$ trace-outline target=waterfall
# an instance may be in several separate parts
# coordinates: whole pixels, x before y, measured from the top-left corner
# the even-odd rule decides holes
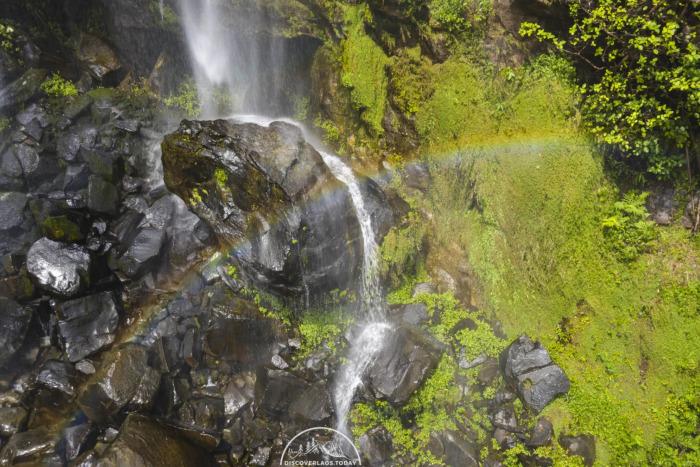
[[[379,248],[376,242],[370,215],[366,208],[360,185],[352,170],[336,155],[324,150],[317,138],[302,125],[290,119],[282,118],[274,119],[257,115],[235,115],[234,120],[267,126],[274,121],[282,121],[296,126],[301,129],[307,142],[319,151],[324,162],[336,178],[347,186],[356,212],[363,239],[363,265],[361,275],[361,313],[359,317],[360,331],[352,340],[348,356],[348,362],[341,371],[335,383],[333,397],[336,409],[337,430],[348,435],[347,419],[356,390],[362,385],[363,377],[372,363],[382,350],[385,338],[392,327],[386,322],[386,313],[379,272]]]
[[[288,76],[297,58],[297,51],[283,38],[276,37],[268,33],[268,21],[263,10],[255,8],[237,10],[235,15],[229,10],[233,6],[219,0],[179,0],[179,9],[192,63],[192,67],[204,118],[214,118],[234,112],[278,113],[283,112],[289,114],[285,97],[290,92],[295,92],[304,85]]]
[[[352,171],[337,155],[325,150],[319,139],[297,122],[286,118],[266,118],[255,114],[266,113],[291,114],[280,101],[284,100],[285,92],[289,92],[303,80],[290,79],[286,74],[286,68],[298,58],[285,49],[285,43],[260,33],[265,29],[265,20],[259,13],[246,13],[244,20],[238,22],[236,27],[224,23],[223,5],[215,0],[179,0],[184,28],[192,59],[192,64],[205,116],[220,116],[216,109],[215,91],[217,86],[224,86],[230,95],[244,95],[241,106],[236,109],[235,120],[267,126],[274,121],[284,121],[300,127],[308,143],[315,147],[334,176],[347,186],[360,224],[363,241],[363,264],[361,276],[361,312],[358,317],[359,331],[350,344],[348,364],[343,367],[336,380],[333,394],[339,431],[347,433],[347,419],[354,395],[369,367],[382,350],[386,334],[392,328],[385,320],[385,306],[379,277],[379,249],[376,242],[370,215],[366,208],[360,184]],[[256,113],[249,115],[241,115],[241,110]]]

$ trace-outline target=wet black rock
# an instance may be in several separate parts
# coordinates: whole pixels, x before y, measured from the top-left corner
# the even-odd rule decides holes
[[[332,413],[332,404],[330,395],[325,381],[319,381],[309,386],[289,407],[290,418],[299,425],[312,427],[321,426],[326,426],[330,421]]]
[[[505,430],[510,432],[514,432],[518,430],[518,422],[517,417],[514,411],[507,407],[499,407],[491,416],[491,421],[494,426]]]
[[[8,437],[13,435],[24,428],[24,424],[26,423],[28,415],[27,411],[21,407],[0,407],[0,436]]]
[[[44,80],[48,73],[46,70],[38,69],[30,69],[22,75],[22,76],[0,90],[0,109],[7,108],[14,108],[26,102],[36,94],[41,84]]]
[[[478,458],[479,456],[477,446],[463,438],[458,432],[449,430],[441,433],[432,435],[428,447],[432,454],[439,458],[444,458],[445,463],[450,466],[471,467],[475,467],[479,466]]]
[[[102,178],[96,175],[90,175],[88,183],[87,202],[89,210],[97,215],[113,215],[117,213],[119,206],[119,196],[116,187],[112,184],[103,180]]]
[[[82,151],[90,150],[94,146],[98,132],[98,128],[90,124],[83,124],[72,127],[67,131],[58,135],[56,139],[57,151],[57,156],[68,162],[74,161]]]
[[[533,410],[538,413],[558,396],[567,393],[570,388],[570,382],[567,376],[559,366],[555,365],[551,365],[544,368],[532,371],[519,376],[518,381],[518,392],[525,406]]]
[[[406,187],[423,192],[424,193],[428,190],[431,178],[428,168],[423,163],[412,163],[407,165],[401,175],[401,179]]]
[[[427,308],[425,304],[420,303],[416,304],[402,305],[398,311],[399,315],[403,321],[409,324],[414,325],[418,325],[423,324],[428,322],[430,318]]]
[[[400,406],[406,403],[416,390],[420,388],[431,372],[437,365],[444,350],[444,346],[422,330],[407,325],[388,330],[383,349],[367,370],[367,379],[369,389],[377,399],[384,400],[395,406]]]
[[[570,381],[561,368],[553,363],[546,349],[539,343],[534,343],[527,335],[523,334],[506,348],[500,355],[500,367],[506,381],[517,393],[527,407],[538,413],[556,397],[566,393],[570,387]]]
[[[280,343],[286,342],[284,331],[279,321],[263,316],[254,303],[233,296],[222,283],[215,287],[218,292],[212,300],[207,327],[203,337],[207,353],[219,358],[232,361],[246,363],[254,362],[259,363],[269,362]]]
[[[210,433],[220,432],[223,427],[225,419],[225,405],[224,398],[217,394],[194,397],[185,402],[178,411],[178,419],[187,426],[194,427],[198,430]]]
[[[76,378],[75,370],[73,366],[67,363],[55,360],[49,360],[45,362],[37,376],[36,382],[41,385],[47,388],[58,391],[68,396],[72,396],[75,392]]]
[[[361,262],[361,230],[346,187],[333,176],[318,152],[305,142],[299,129],[286,123],[276,122],[267,127],[219,120],[212,122],[184,122],[176,133],[166,136],[162,146],[166,186],[186,202],[189,208],[210,225],[223,243],[236,249],[244,273],[255,283],[268,291],[288,296],[301,295],[304,288],[302,277],[313,292],[347,288],[358,275]]]
[[[535,448],[550,445],[554,432],[553,427],[550,421],[543,417],[541,417],[532,427],[529,433],[529,437],[526,441],[525,444],[529,447]]]
[[[586,434],[582,434],[577,436],[573,436],[561,435],[559,438],[559,443],[569,454],[583,458],[584,465],[591,466],[595,463],[596,455],[595,439],[593,436]]]
[[[103,292],[63,303],[56,308],[59,320],[59,331],[64,343],[64,348],[69,361],[76,362],[113,343],[119,320],[119,316],[114,296],[111,292]]]
[[[23,344],[29,325],[32,315],[32,311],[7,298],[0,297],[0,368],[11,360]]]
[[[8,230],[20,226],[24,220],[24,210],[27,203],[27,197],[25,194],[16,192],[6,192],[4,193],[0,193],[0,219],[2,219],[2,223],[0,225],[0,230]]]
[[[79,397],[78,404],[89,419],[99,423],[106,423],[115,419],[120,411],[127,407],[133,410],[143,410],[151,407],[160,382],[160,373],[147,365],[148,354],[145,348],[135,344],[124,344],[109,356],[108,360],[103,363],[102,367],[92,378]]]
[[[52,431],[49,427],[43,427],[36,428],[13,435],[5,445],[0,453],[0,466],[7,466],[22,462],[34,462],[41,464],[38,460],[44,455],[52,452],[58,443],[60,437]]]
[[[94,445],[97,438],[98,432],[97,427],[93,424],[88,422],[70,427],[63,431],[63,450],[66,460],[69,462],[75,459],[86,450],[89,446]]]
[[[359,449],[364,458],[368,461],[368,465],[375,466],[381,466],[392,460],[396,453],[391,440],[391,436],[386,430],[381,427],[377,427],[369,430],[359,437],[357,441]]]
[[[82,292],[90,282],[91,256],[85,248],[77,245],[56,242],[46,238],[42,238],[33,244],[27,254],[27,269],[30,275],[39,287],[54,294],[65,297],[73,297]]]
[[[224,392],[225,414],[228,418],[235,418],[244,408],[248,406],[252,399],[243,388],[239,387],[233,379],[227,386]]]
[[[310,384],[286,371],[277,369],[266,365],[262,365],[257,368],[256,376],[255,395],[255,405],[258,411],[274,419],[288,419],[290,415],[290,406],[298,400],[309,389]]]
[[[165,241],[165,231],[160,229],[148,228],[142,228],[137,233],[124,252],[116,261],[119,268],[125,275],[131,278],[137,278],[150,270],[158,263]]]
[[[102,467],[115,466],[131,466],[154,467],[164,466],[175,467],[204,466],[215,466],[213,458],[205,451],[183,438],[176,429],[162,423],[137,414],[130,414],[121,426],[117,437],[102,455],[96,465]]]

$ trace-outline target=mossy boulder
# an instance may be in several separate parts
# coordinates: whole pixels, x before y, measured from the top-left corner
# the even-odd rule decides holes
[[[334,177],[317,151],[305,141],[299,128],[286,123],[273,122],[268,127],[219,120],[206,122],[184,121],[176,132],[165,137],[162,145],[164,176],[167,187],[183,199],[191,210],[213,228],[222,244],[240,261],[242,270],[247,279],[266,291],[286,296],[348,288],[358,276],[362,260],[361,231],[347,187]]]

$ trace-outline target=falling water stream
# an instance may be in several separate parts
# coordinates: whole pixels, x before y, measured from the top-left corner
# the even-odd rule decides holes
[[[360,224],[363,241],[363,262],[361,276],[361,311],[358,317],[359,329],[350,343],[348,362],[341,370],[336,379],[333,394],[339,431],[348,434],[347,419],[355,392],[362,383],[363,377],[372,363],[380,353],[387,333],[391,327],[386,321],[385,304],[379,276],[379,250],[375,238],[370,214],[366,209],[360,184],[351,169],[337,155],[325,150],[319,139],[298,122],[287,118],[270,118],[253,114],[231,116],[236,121],[267,126],[274,121],[284,121],[300,128],[308,142],[319,151],[325,163],[336,178],[347,186]],[[259,36],[243,39],[221,22],[215,2],[211,0],[196,2],[181,0],[180,5],[186,36],[193,59],[193,68],[199,90],[210,90],[214,86],[225,86],[231,91],[247,89],[247,101],[241,108],[257,112],[261,110],[260,101],[262,95],[279,95],[279,80],[262,80],[263,66],[278,63],[280,51],[273,41],[262,41]],[[250,17],[249,22],[258,30],[263,23],[264,18]],[[199,97],[205,102],[212,96],[204,94]],[[211,108],[204,107],[205,113],[211,115]]]
[[[361,310],[359,318],[359,331],[350,344],[347,364],[341,371],[335,383],[333,394],[336,409],[337,429],[348,435],[347,419],[356,390],[362,383],[363,377],[372,363],[382,350],[386,334],[392,328],[386,321],[385,305],[379,273],[379,251],[372,225],[371,217],[365,206],[365,201],[358,181],[352,170],[336,155],[324,150],[316,138],[302,125],[290,119],[284,118],[274,119],[256,115],[236,115],[231,118],[241,122],[253,123],[263,126],[267,126],[274,121],[282,121],[296,126],[301,129],[307,141],[318,150],[327,166],[336,178],[347,186],[360,224],[363,241],[363,262],[361,276]]]

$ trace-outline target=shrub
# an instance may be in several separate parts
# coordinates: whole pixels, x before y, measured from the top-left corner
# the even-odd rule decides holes
[[[77,95],[78,91],[73,83],[63,78],[58,74],[54,73],[52,77],[41,84],[40,89],[46,93],[50,97],[63,97]]]
[[[614,210],[611,216],[606,218],[602,221],[605,237],[622,261],[633,261],[646,250],[651,247],[657,236],[654,222],[646,220],[649,215],[645,205],[645,200],[649,193],[638,194],[634,191],[630,191],[618,202],[614,203]]]
[[[195,117],[199,116],[201,109],[198,90],[193,78],[188,77],[179,85],[177,94],[173,94],[162,100],[166,105],[180,110],[190,116]]]

